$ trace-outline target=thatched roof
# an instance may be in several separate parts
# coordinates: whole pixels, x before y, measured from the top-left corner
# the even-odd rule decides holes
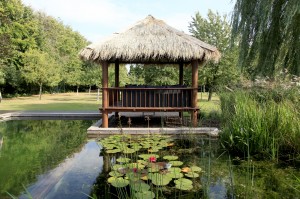
[[[103,61],[114,62],[117,58],[120,63],[151,63],[155,62],[168,63],[177,63],[181,61],[187,63],[193,60],[205,61],[210,60],[217,62],[220,58],[220,54],[216,47],[210,45],[196,38],[178,30],[166,24],[164,21],[156,19],[150,15],[149,16],[133,25],[125,31],[120,33],[116,33],[107,39],[99,43],[94,43],[81,50],[80,57],[85,60],[88,60],[99,63]]]

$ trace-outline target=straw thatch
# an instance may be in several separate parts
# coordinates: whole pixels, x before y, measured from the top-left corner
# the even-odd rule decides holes
[[[120,63],[151,63],[155,62],[168,63],[174,63],[183,62],[187,63],[193,60],[198,60],[203,61],[212,60],[216,62],[220,59],[220,54],[216,47],[209,45],[194,37],[186,34],[168,25],[163,20],[158,20],[150,15],[144,19],[138,22],[124,32],[114,34],[109,38],[99,43],[94,43],[81,50],[80,57],[85,60],[93,61],[99,63],[103,61],[113,62],[118,59]]]

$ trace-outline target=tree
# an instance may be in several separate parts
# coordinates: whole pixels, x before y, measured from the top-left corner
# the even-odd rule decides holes
[[[190,22],[189,27],[190,32],[197,38],[205,42],[215,46],[221,51],[222,57],[219,63],[207,63],[203,68],[199,68],[199,85],[206,85],[209,91],[208,100],[211,100],[213,91],[215,91],[217,87],[231,84],[232,82],[236,81],[238,76],[236,68],[237,54],[237,50],[236,46],[230,44],[231,32],[231,28],[227,20],[227,15],[222,16],[209,10],[208,13],[207,18],[203,18],[197,11],[196,16],[192,18],[192,22]]]
[[[259,75],[275,77],[277,72],[281,71],[283,69],[287,69],[291,74],[300,75],[300,0],[271,0],[267,1],[255,0],[237,0],[234,8],[233,17],[232,15],[233,26],[232,33],[233,31],[232,40],[234,41],[238,40],[240,42],[239,65],[243,70],[248,72],[253,77]]]
[[[144,68],[144,70],[145,84],[152,85],[174,85],[179,83],[178,78],[179,74],[178,67],[172,66],[162,65],[164,66],[154,65],[145,65]]]
[[[40,50],[28,50],[24,55],[24,65],[21,70],[23,76],[28,83],[38,84],[39,86],[39,98],[41,101],[42,89],[43,85],[53,86],[58,84],[61,80],[59,70],[59,66],[52,57],[47,54],[47,53],[39,51]]]
[[[139,64],[134,64],[136,65],[131,64],[130,66],[128,75],[129,79],[129,83],[134,84],[143,85],[145,83],[144,76],[144,70],[143,65]]]

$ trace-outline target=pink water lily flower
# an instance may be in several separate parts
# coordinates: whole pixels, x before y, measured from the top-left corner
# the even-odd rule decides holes
[[[151,156],[149,159],[149,162],[156,162],[156,157],[155,156]]]

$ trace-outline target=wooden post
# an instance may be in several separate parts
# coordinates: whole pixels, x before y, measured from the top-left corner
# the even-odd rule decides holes
[[[118,58],[115,62],[115,87],[119,87],[119,61]],[[119,90],[115,90],[114,94],[115,96],[114,98],[117,102],[118,104],[119,98]],[[118,117],[118,112],[115,112],[115,117]]]
[[[179,85],[183,85],[183,62],[180,62],[179,65]],[[179,116],[182,120],[183,113],[184,112],[179,112]]]
[[[197,108],[197,101],[198,83],[198,61],[196,60],[194,60],[191,62],[192,66],[192,86],[193,90],[192,95],[192,108]],[[198,111],[197,110],[193,110],[191,114],[192,122],[193,127],[197,127],[198,123],[197,118]]]
[[[107,110],[108,106],[108,89],[107,91],[108,85],[108,62],[102,62],[102,127],[104,128],[108,128],[108,112]]]

